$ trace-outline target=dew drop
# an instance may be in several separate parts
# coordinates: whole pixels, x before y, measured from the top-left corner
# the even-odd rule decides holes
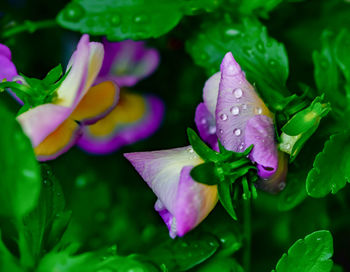
[[[233,131],[234,135],[239,136],[241,135],[241,130],[239,129],[234,129]]]
[[[276,65],[276,61],[274,60],[269,60],[269,62],[268,62],[270,66],[275,66]]]
[[[262,108],[260,107],[256,107],[254,110],[255,114],[260,115],[262,112]]]
[[[238,88],[233,91],[234,96],[238,99],[242,97],[243,93],[243,92],[241,88]]]
[[[245,110],[247,109],[247,105],[246,104],[242,104],[242,109]]]
[[[291,149],[291,145],[289,143],[285,145],[285,147],[288,151],[289,150]]]
[[[210,126],[209,129],[209,134],[215,134],[216,132],[216,127],[214,126]]]
[[[265,51],[263,43],[260,41],[258,42],[257,42],[256,46],[259,52],[264,53],[265,53]]]
[[[192,147],[189,147],[187,150],[188,153],[194,153],[194,151]]]
[[[227,115],[223,113],[223,114],[220,115],[220,119],[223,121],[225,121],[229,118],[228,117]]]
[[[240,107],[235,106],[231,108],[230,111],[232,115],[238,115],[240,111],[239,108]]]
[[[144,23],[148,20],[148,16],[146,15],[138,15],[140,16],[135,16],[134,18],[134,22],[137,23]]]
[[[202,118],[200,122],[202,123],[200,124],[204,124],[203,125],[207,123],[207,122],[206,118]]]
[[[243,150],[244,148],[244,143],[241,143],[239,147],[240,150]]]
[[[223,130],[221,128],[219,131],[220,134],[223,134]]]
[[[118,26],[120,24],[120,20],[121,20],[119,15],[113,15],[110,20],[110,23],[114,26]]]
[[[279,190],[281,190],[281,191],[286,187],[286,183],[285,182],[281,182],[278,186]]]
[[[236,29],[230,29],[232,28],[228,29],[225,31],[225,34],[228,36],[236,36],[241,33],[240,32],[240,31]]]
[[[63,15],[66,20],[73,22],[77,22],[83,17],[85,12],[82,6],[76,3],[70,3],[65,9]]]

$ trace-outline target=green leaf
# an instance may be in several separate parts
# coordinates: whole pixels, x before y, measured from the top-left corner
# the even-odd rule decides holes
[[[263,17],[268,17],[268,12],[269,12],[278,6],[283,0],[242,0],[244,1],[231,0],[234,4],[239,5],[238,7],[239,11],[241,14],[250,15],[257,13]]]
[[[29,250],[30,257],[35,264],[43,255],[43,254],[49,251],[55,246],[61,238],[66,228],[70,218],[70,212],[64,211],[65,202],[62,190],[59,183],[53,175],[49,167],[45,165],[42,165],[42,188],[37,206],[28,214],[23,218],[23,225],[20,229],[20,236],[25,238],[20,240],[20,249]],[[27,252],[22,252],[22,255]]]
[[[287,255],[286,253],[281,257],[276,266],[276,272],[292,272],[296,271],[301,272],[327,272],[331,271],[334,262],[330,259],[333,254],[333,241],[332,236],[330,232],[325,230],[321,230],[308,235],[303,239],[296,241],[289,249]]]
[[[211,75],[219,71],[221,62],[224,56],[228,52],[232,52],[236,60],[242,67],[251,83],[256,83],[258,91],[266,103],[274,109],[282,109],[282,103],[284,96],[289,96],[290,94],[286,87],[286,81],[288,77],[289,71],[287,54],[283,45],[267,35],[266,27],[257,21],[249,18],[244,18],[242,23],[234,23],[230,20],[211,21],[207,20],[202,26],[201,30],[191,40],[187,42],[186,47],[196,64],[206,69],[207,74]]]
[[[137,255],[123,256],[117,256],[115,253],[115,247],[112,247],[112,253],[110,249],[100,251],[83,253],[78,255],[74,254],[77,249],[75,245],[71,245],[63,251],[54,250],[43,257],[36,271],[41,272],[53,271],[58,272],[71,272],[82,271],[86,272],[107,271],[125,272],[134,271],[155,272],[159,271],[154,265],[145,261],[137,260],[139,259]]]
[[[190,233],[185,236],[181,238],[176,238],[175,240],[171,240],[155,248],[150,252],[149,257],[156,263],[160,266],[164,264],[168,271],[185,271],[201,263],[213,255],[217,251],[219,247],[219,243],[215,236],[207,233]]]
[[[231,191],[232,185],[226,182],[224,182],[218,185],[218,191],[219,199],[222,205],[229,214],[234,220],[237,220],[236,212],[235,212],[231,194]]]
[[[179,0],[175,1],[171,0],[165,0],[161,1],[153,0],[121,0],[117,1],[111,0],[74,0],[65,7],[58,15],[57,20],[60,25],[71,30],[73,30],[94,35],[105,35],[110,40],[119,40],[131,39],[135,40],[151,38],[155,38],[165,34],[177,25],[184,15],[192,15],[200,10],[211,11],[219,5],[221,1],[207,0]]]
[[[23,271],[20,267],[18,261],[11,253],[3,242],[1,235],[1,231],[0,234],[0,271],[4,271],[19,272]]]
[[[211,272],[215,271],[226,272],[244,272],[243,268],[242,268],[236,260],[231,257],[216,257],[216,256],[207,262],[206,262],[199,267],[196,271],[199,272]]]
[[[219,159],[218,154],[219,156],[219,154],[206,145],[196,133],[193,129],[189,128],[187,129],[188,139],[192,147],[197,154],[204,160],[208,162],[217,162]]]
[[[63,73],[61,64],[59,64],[48,72],[48,73],[43,80],[43,81],[46,85],[50,85],[55,83],[55,82],[59,80]]]
[[[198,182],[209,185],[215,185],[220,183],[220,179],[218,175],[217,170],[215,163],[211,162],[207,162],[196,166],[191,170],[190,174],[193,179]]]
[[[307,177],[306,188],[308,195],[315,197],[323,197],[330,193],[335,194],[349,182],[350,174],[350,163],[349,159],[350,153],[349,132],[346,132],[338,134],[332,135],[329,140],[325,143],[324,148],[316,157],[314,161],[313,168],[309,173]]]
[[[2,127],[0,137],[0,148],[1,152],[0,161],[0,171],[1,175],[0,182],[0,215],[12,216],[19,220],[22,216],[32,210],[36,204],[39,196],[40,188],[40,173],[39,166],[34,154],[30,140],[25,136],[20,126],[15,119],[14,115],[8,112],[0,102],[0,122]]]

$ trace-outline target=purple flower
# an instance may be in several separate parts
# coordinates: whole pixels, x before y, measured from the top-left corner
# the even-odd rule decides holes
[[[93,125],[83,127],[82,135],[78,142],[79,147],[90,153],[97,154],[105,154],[113,152],[123,146],[138,141],[147,137],[154,133],[159,127],[163,118],[164,112],[164,106],[162,101],[158,98],[154,96],[137,94],[122,88],[119,102],[116,106],[107,116]],[[97,82],[108,80],[112,80],[121,87],[134,85],[140,80],[150,75],[157,68],[160,58],[158,52],[154,49],[146,48],[143,42],[128,41],[111,43],[104,40],[105,56],[103,63]]]
[[[12,81],[13,77],[14,77],[18,75],[17,72],[15,65],[12,63],[11,58],[11,53],[10,49],[6,46],[2,44],[0,44],[0,82],[5,79],[8,81]]]
[[[158,151],[130,153],[124,154],[125,156],[132,164],[156,195],[158,199],[155,204],[155,209],[160,215],[167,226],[171,237],[182,236],[195,227],[206,217],[216,204],[218,199],[217,190],[217,186],[209,186],[195,182],[190,176],[190,172],[193,167],[204,162],[193,150],[191,146],[173,149]]]
[[[119,88],[111,81],[101,83],[91,88],[101,68],[104,52],[102,44],[94,42],[89,42],[89,35],[83,35],[68,65],[67,70],[70,69],[69,73],[56,91],[57,97],[54,101],[34,107],[19,115],[17,119],[21,125],[24,131],[31,141],[38,159],[43,161],[53,159],[65,152],[75,144],[81,133],[81,129],[85,125],[91,124],[102,118],[112,110],[118,101],[119,95]]]
[[[273,114],[270,112],[256,92],[254,88],[247,80],[243,71],[230,52],[225,55],[220,68],[220,71],[209,78],[204,87],[203,92],[203,97],[204,103],[199,104],[197,108],[195,121],[200,135],[212,148],[217,149],[217,139],[219,139],[223,146],[228,150],[238,152],[242,152],[253,143],[254,147],[250,155],[250,159],[257,164],[258,174],[262,179],[268,179],[273,177],[277,180],[275,174],[278,167],[278,153],[274,135]]]

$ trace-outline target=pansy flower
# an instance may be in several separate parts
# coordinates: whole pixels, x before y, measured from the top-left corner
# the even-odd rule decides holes
[[[197,107],[195,119],[201,137],[210,144],[212,148],[218,150],[218,138],[227,150],[242,152],[250,146],[255,145],[249,156],[252,161],[257,164],[258,175],[265,180],[262,186],[265,190],[275,191],[274,186],[284,180],[286,172],[286,160],[284,156],[279,156],[274,136],[273,116],[247,80],[239,65],[234,59],[231,53],[226,53],[221,65],[221,71],[210,78],[206,83],[204,89],[204,102]],[[171,237],[181,236],[195,227],[206,217],[216,204],[218,199],[218,190],[217,185],[208,185],[194,181],[190,175],[190,171],[196,166],[205,162],[194,151],[191,146],[181,148],[159,151],[128,153],[124,155],[127,158],[156,195],[158,199],[155,205],[155,209],[160,215],[167,226]]]
[[[195,121],[201,138],[209,144],[212,148],[217,149],[218,139],[227,150],[238,152],[242,152],[251,145],[254,145],[249,157],[257,165],[258,175],[265,181],[263,187],[270,191],[278,191],[284,187],[284,181],[286,173],[286,160],[283,154],[278,152],[274,135],[275,131],[273,121],[273,115],[269,110],[261,99],[257,94],[254,88],[247,80],[243,71],[230,52],[225,55],[222,62],[220,71],[212,76],[205,84],[203,91],[203,103],[199,104],[196,110]]]
[[[51,103],[47,103],[36,106],[21,114],[17,118],[23,129],[31,141],[38,159],[43,161],[53,159],[62,154],[75,144],[81,133],[81,129],[86,125],[91,124],[104,117],[113,109],[117,102],[119,97],[119,88],[111,81],[106,81],[92,87],[101,67],[104,54],[103,44],[89,41],[89,36],[84,34],[79,42],[76,50],[70,60],[67,68],[68,74],[66,77],[55,91],[56,95]]]
[[[5,79],[9,81],[12,81],[13,78],[18,75],[17,72],[15,65],[12,63],[11,58],[11,53],[10,49],[6,46],[2,44],[0,44],[0,81],[4,80]]]
[[[124,88],[133,86],[142,79],[152,74],[159,64],[159,53],[154,49],[150,48],[146,48],[143,42],[137,42],[129,40],[121,42],[116,42],[112,43],[104,40],[105,56],[102,67],[96,82],[102,82],[106,80],[111,80],[123,88],[121,89],[119,102],[107,116],[96,123],[92,125],[84,127],[82,136],[77,143],[82,149],[90,153],[97,154],[103,154],[110,153],[123,146],[145,138],[154,133],[159,127],[163,118],[164,108],[163,102],[157,97],[150,95],[143,95],[132,92]]]
[[[206,217],[216,204],[218,199],[217,186],[209,186],[195,182],[190,176],[190,172],[193,167],[204,162],[194,151],[191,146],[159,151],[128,153],[124,155],[132,164],[156,195],[158,199],[155,204],[155,209],[160,215],[167,226],[171,237],[182,236],[195,227]]]

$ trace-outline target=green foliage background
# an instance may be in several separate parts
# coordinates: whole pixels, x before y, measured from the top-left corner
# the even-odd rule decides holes
[[[270,108],[281,113],[294,93],[300,96],[306,91],[305,100],[310,102],[318,95],[324,94],[332,109],[329,115],[322,120],[317,130],[306,143],[289,169],[286,189],[278,195],[273,196],[260,191],[252,207],[251,271],[350,271],[350,216],[350,188],[346,184],[349,179],[349,148],[350,34],[350,2],[338,0],[315,0],[293,1],[282,0],[162,1],[151,0],[146,9],[142,0],[102,1],[101,7],[115,7],[97,15],[86,13],[83,21],[78,23],[67,20],[68,7],[79,4],[86,8],[95,6],[98,0],[57,1],[21,0],[2,2],[0,8],[0,41],[10,47],[17,69],[26,75],[41,78],[53,67],[68,60],[80,35],[77,31],[91,34],[94,40],[99,40],[102,34],[117,41],[129,38],[147,39],[147,44],[158,49],[162,57],[160,66],[154,74],[133,88],[138,91],[156,94],[165,101],[166,113],[161,129],[148,139],[126,147],[109,156],[91,156],[75,148],[53,161],[43,164],[36,163],[28,141],[14,120],[14,114],[20,107],[6,94],[1,92],[0,117],[1,123],[0,186],[0,271],[236,271],[242,271],[245,247],[242,203],[238,203],[236,223],[219,204],[199,227],[181,239],[171,240],[165,226],[153,208],[156,197],[124,158],[123,153],[171,148],[187,145],[186,127],[195,128],[194,119],[195,106],[202,100],[202,88],[207,77],[219,70],[219,65],[224,53],[231,50]],[[11,36],[4,35],[27,20],[35,21],[50,20],[57,17],[58,25],[31,33],[24,31]],[[110,10],[123,10],[118,20],[111,17]],[[139,14],[144,16],[130,24],[130,20]],[[31,175],[21,175],[30,167]],[[110,24],[103,22],[108,16]]]

